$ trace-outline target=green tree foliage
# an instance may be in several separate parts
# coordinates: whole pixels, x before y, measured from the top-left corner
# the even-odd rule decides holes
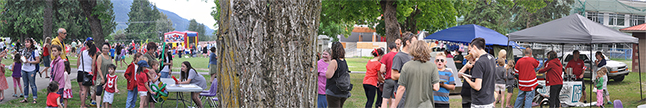
[[[160,19],[160,13],[154,5],[147,0],[134,0],[131,6],[131,10],[128,14],[129,18],[128,23],[128,27],[124,30],[126,30],[126,39],[144,40],[151,39],[148,41],[158,42],[158,38],[163,31],[157,31],[156,20]]]
[[[465,15],[465,20],[459,24],[477,24],[494,30],[502,34],[506,34],[515,31],[535,26],[568,15],[571,9],[570,6],[575,2],[572,0],[514,0],[516,1],[508,0],[480,0],[475,3],[475,8]]]
[[[170,32],[175,30],[175,28],[171,25],[173,25],[172,21],[164,14],[160,12],[160,18],[156,20],[157,23],[156,27],[157,25],[156,31],[160,31],[164,33],[166,32]]]
[[[387,0],[367,0],[363,1],[347,0],[322,0],[321,21],[319,27],[319,34],[323,35],[327,35],[336,40],[336,35],[343,35],[347,37],[351,32],[355,24],[376,25],[376,30],[379,35],[385,36],[386,32],[385,28],[388,26],[400,26],[400,30],[404,32],[409,31],[415,33],[420,30],[433,31],[441,30],[456,25],[456,16],[471,8],[457,8],[453,5],[467,6],[473,1],[463,1],[459,0],[451,1],[446,0],[436,1],[398,0],[393,5],[396,9],[397,24],[390,25],[383,21],[384,9],[382,3],[390,2]],[[368,26],[372,28],[374,26]]]
[[[44,17],[45,1],[37,0],[6,0],[5,3],[0,2],[4,8],[3,14],[0,14],[0,19],[2,19],[0,26],[0,30],[3,34],[4,37],[10,37],[14,40],[22,36],[26,36],[23,38],[33,38],[38,41],[43,40],[43,23]],[[75,0],[55,0],[53,3],[52,23],[51,32],[49,32],[53,37],[57,36],[56,32],[58,28],[64,28],[67,30],[68,34],[66,41],[78,39],[83,39],[92,36],[89,24],[86,16],[82,14],[83,11],[79,5],[79,1]],[[99,17],[102,21],[104,34],[108,34],[111,33],[116,25],[113,20],[114,18],[112,8],[112,3],[108,0],[97,0],[97,5],[94,9],[93,13],[103,17]]]
[[[535,13],[527,12],[515,12],[518,13],[516,17],[514,17],[514,22],[512,26],[511,24],[511,30],[514,31],[520,30],[538,25],[552,20],[561,18],[565,16],[569,15],[569,11],[571,10],[571,6],[574,2],[574,0],[541,0],[546,3],[545,7],[538,9],[537,9]],[[519,8],[524,8],[522,7],[516,7]],[[530,10],[532,9],[527,9]]]
[[[205,25],[201,24],[203,23],[198,23],[195,19],[191,19],[189,24],[188,29],[189,31],[193,31],[198,32],[198,40],[200,41],[204,41],[211,40],[209,36],[208,38],[205,33],[206,33]]]

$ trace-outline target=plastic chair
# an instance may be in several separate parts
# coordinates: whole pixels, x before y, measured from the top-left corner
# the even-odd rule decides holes
[[[613,102],[614,108],[623,108],[622,102],[619,100],[614,100],[614,104]]]
[[[219,99],[217,97],[218,80],[216,79],[214,79],[211,85],[210,90],[207,91],[209,92],[202,91],[204,92],[200,93],[201,100],[206,100],[209,104],[212,108],[213,107],[217,106],[217,103],[215,102],[219,102]]]

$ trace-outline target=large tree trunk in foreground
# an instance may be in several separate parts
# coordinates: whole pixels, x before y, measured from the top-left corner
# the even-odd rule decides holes
[[[53,7],[54,1],[52,0],[45,0],[46,2],[45,9],[43,11],[43,20],[44,18],[43,25],[43,30],[42,28],[43,34],[42,32],[43,36],[42,38],[44,43],[46,37],[50,37],[52,36],[53,20],[52,22],[53,14]]]
[[[97,1],[95,0],[80,0],[79,3],[80,7],[83,9],[83,13],[86,17],[87,18],[90,25],[91,30],[92,34],[95,44],[99,45],[104,43],[104,37],[103,30],[100,19],[99,19],[97,14],[92,14],[94,10],[93,8],[97,5]]]
[[[222,107],[303,107],[309,108],[316,107],[317,87],[317,79],[315,51],[321,4],[319,0],[242,0],[238,1],[228,0],[219,0],[220,17],[217,43],[219,59],[217,76],[219,81],[219,89]]]
[[[398,1],[387,0],[384,0],[380,1],[381,8],[383,9],[383,15],[385,22],[385,33],[387,41],[388,44],[396,42],[395,41],[395,40],[400,38],[400,29],[398,21],[397,23],[397,18],[396,13],[397,15],[396,9],[397,5],[394,3]]]

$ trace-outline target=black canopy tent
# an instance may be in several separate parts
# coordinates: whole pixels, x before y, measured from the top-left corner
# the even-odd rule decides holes
[[[566,44],[586,44],[590,45],[590,55],[592,55],[592,44],[611,43],[629,43],[636,44],[638,43],[638,39],[616,30],[590,20],[585,17],[578,14],[574,14],[539,25],[508,34],[509,41],[524,42],[546,43],[561,44],[562,46]],[[591,100],[592,95],[592,89],[588,89],[590,90],[589,96],[589,100]],[[641,85],[641,72],[639,72],[640,80],[640,87]],[[593,66],[591,61],[589,66]],[[591,68],[589,72],[593,73]],[[640,90],[640,96],[642,91]]]

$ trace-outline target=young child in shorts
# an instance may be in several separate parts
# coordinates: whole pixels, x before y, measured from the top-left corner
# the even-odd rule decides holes
[[[61,106],[62,106],[60,102],[60,95],[56,93],[59,89],[58,84],[56,81],[52,81],[47,88],[48,92],[48,94],[46,104],[47,105],[46,108],[57,108]]]
[[[148,93],[155,95],[156,93],[152,91],[152,90],[149,85],[148,87],[149,80],[148,73],[147,75],[148,70],[150,67],[146,61],[144,60],[140,60],[140,61],[136,63],[140,66],[139,67],[137,70],[138,73],[136,78],[137,80],[138,96],[139,94],[140,100],[140,107],[138,108],[143,108],[148,106]]]
[[[148,64],[150,64],[151,68],[147,69],[148,70],[147,73],[149,77],[149,85],[147,86],[151,87],[151,89],[151,90],[156,91],[158,91],[154,88],[152,88],[151,85],[158,85],[159,83],[159,79],[161,75],[161,73],[156,73],[156,69],[157,70],[159,66],[159,62],[155,61],[152,61]],[[147,96],[149,97],[149,105],[153,105],[150,107],[154,108],[154,103],[158,102],[159,101],[154,98],[153,99],[154,95]]]
[[[116,66],[114,64],[110,64],[109,66],[108,64],[108,75],[106,75],[107,82],[106,83],[104,86],[105,91],[104,92],[103,101],[103,105],[109,108],[113,107],[111,106],[113,102],[114,97],[114,93],[119,92],[118,88],[117,87],[118,76],[115,73]]]

